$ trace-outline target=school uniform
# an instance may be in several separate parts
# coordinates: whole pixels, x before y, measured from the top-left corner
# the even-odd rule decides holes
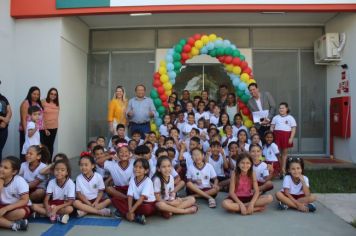
[[[0,209],[7,206],[7,205],[11,205],[17,203],[23,195],[28,194],[29,194],[29,186],[27,182],[26,182],[24,178],[18,175],[14,175],[10,182],[3,186],[0,192]],[[25,214],[24,218],[28,218],[31,212],[28,206],[32,203],[29,201],[28,203],[23,206],[17,207],[18,208],[11,210],[21,209],[25,210]]]
[[[47,167],[47,165],[41,162],[40,163],[36,169],[32,171],[29,167],[29,163],[27,162],[23,162],[21,165],[19,173],[20,177],[21,176],[25,179],[27,183],[30,183],[36,180],[36,179],[40,180],[40,184],[38,184],[36,188],[32,189],[30,189],[30,193],[31,193],[37,189],[46,189],[46,178],[45,176],[40,174],[40,172],[43,168]]]
[[[293,147],[293,143],[291,144],[290,145],[288,141],[290,137],[292,128],[297,126],[295,119],[290,115],[280,116],[282,115],[278,115],[272,118],[271,124],[276,126],[275,127],[273,132],[274,136],[274,140],[280,149],[284,149],[288,148]]]
[[[85,198],[91,202],[95,201],[100,191],[104,191],[105,187],[103,179],[101,175],[95,172],[94,172],[92,176],[88,177],[86,175],[82,174],[78,175],[76,179],[76,192],[80,192],[81,194],[85,196]]]
[[[203,167],[201,168],[197,167],[194,162],[193,165],[188,166],[187,175],[187,180],[192,182],[193,183],[200,189],[204,191],[208,191],[212,188],[211,181],[218,177],[213,167],[210,163],[204,163]],[[187,194],[189,195],[194,193],[190,192],[187,188]]]
[[[237,137],[238,132],[241,130],[245,130],[247,133],[247,134],[249,133],[247,127],[243,125],[242,125],[239,127],[238,127],[235,125],[232,126],[233,132],[233,136]]]
[[[164,193],[161,192],[162,183],[161,182],[161,178],[157,177],[157,176],[153,178],[154,193],[158,193],[161,194],[161,198],[166,201],[171,201],[175,199],[175,196],[173,196],[174,186],[174,178],[171,174],[168,181],[166,181],[163,179],[162,178],[164,186]]]
[[[291,175],[286,175],[283,180],[283,185],[281,192],[285,193],[284,192],[284,189],[288,189],[290,194],[296,199],[298,199],[305,196],[305,193],[303,192],[303,188],[302,184],[300,180],[296,183],[293,180]],[[308,177],[304,176],[303,176],[306,186],[309,187],[309,181]]]
[[[230,143],[234,141],[235,142],[237,142],[237,138],[235,136],[231,136],[233,137],[230,137],[225,147],[223,147],[225,155],[227,156],[229,155],[229,151],[228,147]],[[228,139],[226,135],[223,137],[222,136],[221,143],[223,143]]]
[[[196,124],[195,123],[193,124],[185,123],[185,124],[182,129],[183,137],[187,138],[188,136],[189,138],[189,135],[192,129],[194,128],[198,128]]]
[[[151,158],[149,161],[150,166],[150,170],[149,177],[152,179],[154,176],[156,172],[157,160],[156,158]],[[171,174],[174,178],[175,179],[178,175],[178,174],[174,168],[171,168]]]
[[[210,119],[210,124],[218,125],[220,116],[211,115],[209,121]]]
[[[167,125],[162,124],[161,126],[160,124],[159,131],[160,135],[163,136],[168,137],[169,135],[168,129]]]
[[[136,209],[135,214],[149,216],[155,214],[155,205],[156,199],[154,193],[154,189],[152,181],[149,177],[145,176],[141,181],[137,181],[136,177],[131,178],[127,195],[133,198],[133,203],[138,200],[142,195],[145,198],[142,204]],[[128,199],[116,198],[114,197],[112,201],[115,208],[117,208],[121,215],[125,215],[129,212],[128,205]]]
[[[104,169],[108,171],[113,180],[114,185],[116,190],[119,191],[124,194],[128,194],[127,193],[129,182],[130,180],[133,175],[133,164],[134,160],[132,158],[124,169],[120,163],[121,162],[113,161],[105,161],[104,164]]]
[[[38,128],[35,133],[30,137],[29,136],[29,131],[32,130],[36,129],[36,125],[33,121],[29,121],[27,124],[25,132],[25,141],[23,145],[21,154],[25,155],[26,154],[29,147],[33,145],[40,145],[40,133]]]
[[[183,129],[185,124],[185,120],[184,122],[178,122],[178,120],[175,124],[179,131],[179,139],[183,139],[184,137],[183,133]]]
[[[104,180],[105,179],[108,178],[109,175],[107,171],[102,167],[96,164],[96,172],[102,176]]]
[[[203,121],[210,120],[209,113],[205,112],[199,113],[200,112],[196,112],[195,115],[195,121],[197,125],[199,119],[203,118],[205,120]]]
[[[224,167],[224,160],[222,155],[220,153],[219,156],[217,160],[213,159],[213,158],[211,155],[209,158],[209,164],[211,164],[215,171],[218,179],[220,181],[222,181],[226,179]]]
[[[67,178],[63,184],[59,185],[56,179],[52,179],[48,184],[46,192],[46,194],[50,196],[49,205],[60,205],[64,204],[65,201],[71,200],[75,200],[75,185],[73,181],[69,178]]]
[[[266,144],[263,148],[263,149],[262,153],[265,158],[265,162],[268,164],[272,165],[274,170],[273,175],[274,176],[280,175],[279,174],[281,169],[280,164],[277,157],[279,155],[279,151],[278,146],[274,143],[272,143],[269,145]]]

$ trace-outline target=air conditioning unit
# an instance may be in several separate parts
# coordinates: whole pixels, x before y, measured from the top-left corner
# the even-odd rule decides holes
[[[326,34],[322,36],[314,42],[314,54],[315,64],[328,64],[341,61],[340,46],[339,33],[326,33]]]

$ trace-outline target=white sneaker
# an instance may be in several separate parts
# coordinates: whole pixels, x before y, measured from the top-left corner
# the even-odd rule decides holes
[[[108,208],[104,208],[100,210],[99,211],[102,216],[111,216],[111,210]]]
[[[79,217],[79,218],[84,216],[88,214],[87,213],[83,211],[79,210],[77,210],[77,217]]]
[[[57,217],[59,218],[57,220],[63,224],[67,224],[69,220],[69,215],[67,214],[65,214]]]

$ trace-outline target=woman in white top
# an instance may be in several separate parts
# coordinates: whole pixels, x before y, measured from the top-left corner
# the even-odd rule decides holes
[[[233,122],[235,116],[239,111],[238,107],[236,103],[236,97],[234,93],[229,93],[227,99],[227,103],[225,109],[225,110],[229,117],[230,122]],[[232,123],[231,124],[232,126]]]

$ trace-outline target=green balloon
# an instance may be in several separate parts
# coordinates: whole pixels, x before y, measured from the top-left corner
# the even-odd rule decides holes
[[[182,45],[179,44],[175,46],[175,51],[179,53],[181,53],[183,49]]]
[[[213,57],[216,57],[217,55],[217,51],[218,50],[214,49],[210,51],[209,50],[209,55]]]
[[[233,49],[229,47],[227,47],[226,49],[225,47],[224,54],[227,55],[232,55],[233,51]]]
[[[179,43],[180,45],[184,46],[187,42],[187,40],[185,39],[181,39]]]
[[[223,48],[218,48],[217,50],[217,54],[216,52],[217,56],[221,56],[225,54],[224,53],[225,49]]]
[[[174,61],[180,61],[181,59],[181,55],[178,53],[174,53],[173,56]]]
[[[162,102],[160,98],[155,98],[154,100],[154,104],[156,107],[160,107],[162,104]]]
[[[245,56],[244,55],[240,55],[240,57],[241,61],[245,61]]]
[[[250,98],[250,96],[245,94],[241,97],[241,100],[245,103],[247,103]]]
[[[240,90],[237,90],[237,94],[239,98],[240,96],[240,98],[245,94],[244,91]]]
[[[174,69],[179,70],[180,69],[182,65],[179,61],[175,61],[174,64]]]
[[[240,56],[240,52],[237,48],[236,50],[233,50],[232,55],[234,57],[239,57]]]
[[[156,89],[152,89],[150,93],[151,98],[154,99],[159,97],[158,93]]]
[[[161,106],[159,106],[157,110],[160,114],[160,115],[165,113],[165,107]]]

